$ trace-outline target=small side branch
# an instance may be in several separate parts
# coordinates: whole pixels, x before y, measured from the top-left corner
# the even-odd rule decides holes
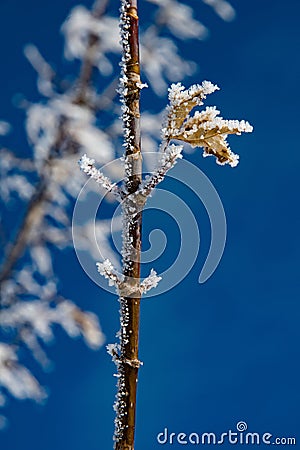
[[[145,198],[147,198],[159,183],[162,182],[167,172],[176,164],[177,160],[182,158],[182,154],[183,146],[181,145],[176,145],[172,144],[167,147],[165,151],[162,155],[159,162],[158,167],[152,175],[147,177],[141,185],[137,195],[141,195]]]
[[[161,277],[157,275],[156,271],[153,269],[151,269],[150,274],[148,277],[146,277],[140,285],[140,289],[141,293],[142,294],[147,292],[153,288],[157,287],[157,286],[159,282],[162,278]]]
[[[108,192],[110,192],[114,194],[118,197],[120,196],[120,191],[115,183],[114,183],[98,169],[94,166],[96,160],[88,158],[86,154],[84,154],[79,161],[79,165],[81,170],[93,179],[101,186],[105,188]]]
[[[112,264],[107,258],[103,263],[98,262],[96,265],[97,265],[97,269],[100,274],[101,275],[105,277],[108,281],[109,286],[116,286],[116,288],[120,288],[119,287],[123,281],[123,277],[118,275]]]
[[[122,359],[119,352],[120,351],[120,347],[119,345],[115,343],[116,344],[109,344],[106,346],[108,354],[111,356],[113,361],[117,366],[122,363],[123,364],[128,364],[133,367],[138,368],[142,365],[143,365],[143,362],[138,360],[122,360]]]
[[[109,286],[115,286],[118,293],[120,297],[135,297],[138,295],[140,296],[147,292],[151,289],[157,287],[158,283],[162,278],[158,276],[155,270],[151,269],[149,276],[144,279],[139,285],[136,284],[136,280],[133,280],[127,277],[127,278],[117,272],[110,261],[107,259],[100,263],[101,262],[96,263],[98,272],[108,280]]]

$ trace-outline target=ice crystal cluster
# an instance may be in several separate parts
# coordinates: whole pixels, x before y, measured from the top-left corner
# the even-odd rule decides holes
[[[4,235],[0,264],[0,323],[1,331],[0,354],[0,407],[4,405],[6,395],[12,395],[20,399],[30,398],[39,401],[45,399],[46,393],[30,370],[20,361],[19,347],[24,345],[43,366],[49,365],[45,344],[51,340],[54,326],[58,324],[72,337],[83,336],[88,345],[95,349],[103,343],[103,336],[98,320],[92,313],[81,310],[65,294],[54,267],[54,255],[72,245],[70,213],[87,174],[95,180],[93,190],[103,189],[113,193],[118,201],[128,194],[109,179],[120,178],[120,173],[104,173],[95,167],[95,161],[102,165],[118,156],[122,133],[119,116],[126,122],[126,104],[120,109],[116,93],[118,70],[116,54],[120,54],[122,47],[119,42],[118,18],[113,14],[107,13],[102,0],[97,0],[91,10],[79,5],[73,9],[61,29],[65,39],[65,57],[69,60],[78,59],[80,66],[78,74],[59,76],[34,45],[25,45],[24,55],[37,73],[37,88],[41,98],[37,104],[19,96],[19,105],[25,112],[25,126],[29,144],[25,158],[24,148],[12,150],[0,145],[1,207],[5,210],[0,223],[0,238]],[[142,80],[148,82],[156,95],[165,95],[169,83],[178,81],[194,72],[197,66],[194,61],[186,61],[180,54],[180,41],[202,39],[207,35],[207,29],[184,2],[173,0],[148,0],[153,14],[141,29]],[[141,209],[154,188],[182,155],[183,146],[168,142],[173,140],[200,142],[209,122],[217,124],[218,135],[209,137],[209,146],[204,146],[207,153],[217,145],[220,154],[227,128],[240,132],[242,124],[221,123],[216,110],[207,111],[207,119],[187,118],[186,113],[179,127],[166,128],[164,141],[160,147],[161,155],[155,172],[143,181],[138,191],[128,199],[125,214],[130,223],[134,211]],[[118,263],[118,256],[113,252],[110,242],[110,221],[106,220],[88,221],[77,226],[81,248],[90,252],[97,262],[99,255],[90,238],[95,233],[102,251],[111,260],[98,263],[98,269],[122,295],[131,295],[137,287],[142,294],[155,287],[160,278],[154,270],[138,286],[130,284],[112,267]],[[159,149],[161,113],[144,113],[142,125],[144,150]],[[225,0],[202,0],[226,20],[233,16],[233,10]],[[9,135],[15,127],[0,119],[0,136]],[[129,56],[124,52],[121,94],[126,96],[126,76],[124,64]],[[123,14],[122,39],[128,41],[128,20]],[[123,249],[126,254],[135,257],[129,240]],[[73,176],[79,158],[82,172]],[[201,124],[203,130],[196,135],[195,125]],[[125,330],[127,313],[124,308],[122,315]],[[15,211],[21,211],[17,221],[14,216]],[[126,145],[131,145],[128,131]],[[144,87],[142,83],[136,85],[137,89]],[[167,27],[169,36],[164,35]]]

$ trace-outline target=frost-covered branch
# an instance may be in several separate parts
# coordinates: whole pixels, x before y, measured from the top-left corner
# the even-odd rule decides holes
[[[70,211],[85,180],[84,174],[73,175],[76,162],[84,152],[80,165],[82,171],[95,180],[95,192],[101,186],[121,198],[123,214],[123,271],[120,275],[108,260],[98,264],[98,270],[111,284],[115,285],[120,299],[120,343],[109,350],[118,366],[118,389],[116,411],[115,445],[117,450],[133,448],[135,419],[137,374],[140,363],[138,355],[140,296],[157,285],[160,278],[153,269],[148,277],[140,281],[140,262],[142,210],[149,195],[182,155],[182,145],[169,144],[171,140],[181,140],[204,148],[206,154],[215,154],[220,162],[232,162],[225,136],[249,130],[247,123],[226,121],[219,117],[217,110],[207,108],[202,115],[189,116],[190,111],[201,102],[210,91],[217,88],[209,83],[188,90],[179,89],[182,95],[179,103],[175,91],[169,107],[157,169],[142,183],[142,166],[139,99],[141,90],[148,80],[154,95],[165,95],[168,82],[176,82],[193,73],[197,66],[195,62],[184,59],[180,53],[180,41],[206,38],[207,30],[190,7],[178,0],[149,0],[148,9],[154,14],[141,30],[141,47],[143,67],[142,82],[140,72],[137,4],[135,0],[122,0],[121,23],[121,46],[118,35],[118,18],[111,14],[112,8],[107,8],[109,0],[97,0],[91,10],[83,6],[74,7],[61,29],[65,37],[65,56],[67,60],[80,60],[80,68],[77,76],[60,76],[46,60],[35,45],[27,45],[24,50],[25,55],[37,73],[37,87],[43,98],[40,103],[20,102],[26,111],[26,131],[33,153],[23,160],[6,150],[1,150],[1,181],[0,194],[5,202],[17,197],[23,215],[17,229],[13,229],[5,247],[0,269],[0,326],[8,338],[5,344],[0,343],[0,384],[18,398],[43,398],[42,390],[32,374],[17,361],[17,343],[26,346],[37,360],[45,365],[49,362],[43,346],[52,336],[52,327],[59,323],[71,337],[82,336],[91,347],[95,348],[102,344],[103,336],[97,319],[90,313],[83,311],[61,296],[52,263],[52,247],[63,248],[70,244]],[[123,137],[125,150],[124,161],[125,176],[122,191],[111,181],[116,173],[103,173],[94,166],[95,159],[99,165],[120,156],[119,147]],[[157,149],[159,142],[160,115],[145,113],[144,118],[144,150]],[[96,237],[114,265],[116,257],[110,246],[110,227],[106,219],[96,223]],[[225,20],[229,20],[231,11],[226,0],[203,0]],[[122,53],[122,73],[119,85],[123,131],[119,120],[120,108],[116,101],[117,56]],[[76,227],[81,229],[80,245],[86,249],[94,227],[88,222]],[[6,134],[10,127],[6,122],[0,120],[0,135]],[[25,389],[13,387],[17,377]],[[91,255],[97,260],[98,256],[96,249],[90,248]],[[144,161],[147,168],[147,156],[145,152]],[[164,32],[168,28],[168,38]]]
[[[108,344],[106,347],[108,353],[111,357],[114,363],[117,364],[120,362],[120,357],[119,353],[120,347],[119,349],[119,344],[113,343],[115,344]]]
[[[36,144],[36,155],[38,167],[40,174],[40,182],[35,186],[21,225],[17,233],[13,243],[11,243],[5,256],[5,260],[0,270],[0,283],[9,277],[17,262],[23,254],[26,247],[29,243],[28,239],[32,227],[37,227],[43,217],[43,213],[44,203],[48,196],[49,190],[52,184],[51,180],[55,181],[56,171],[49,170],[49,166],[53,164],[53,159],[78,151],[79,146],[76,140],[80,142],[82,138],[87,140],[87,124],[85,119],[85,130],[78,129],[78,117],[86,115],[86,108],[89,108],[89,104],[86,105],[82,100],[82,94],[79,90],[72,99],[67,97],[63,101],[56,99],[51,103],[56,109],[43,106],[34,105],[28,112],[27,128],[30,140]],[[37,51],[27,47],[26,50],[27,56],[31,58],[33,65],[38,67],[46,64]],[[71,127],[68,131],[66,125],[66,119],[62,120],[58,115],[65,116],[67,111],[77,117],[76,128]],[[85,82],[83,83],[80,75],[80,81],[81,89],[89,90],[89,84],[91,80],[92,73],[90,73],[90,78],[85,78]],[[50,70],[47,66],[47,70],[40,68],[39,75],[44,74],[47,78]],[[41,127],[38,121],[44,121],[47,120],[43,126],[45,131],[41,135]],[[87,65],[86,60],[89,59],[89,55],[84,55],[82,66]],[[78,104],[82,105],[79,107],[75,106]],[[87,53],[89,48],[87,45]]]
[[[4,328],[19,329],[23,332],[22,327],[26,324],[25,329],[46,343],[53,339],[53,335],[52,328],[55,323],[61,325],[70,337],[75,337],[82,334],[90,347],[97,348],[103,343],[103,335],[100,329],[97,317],[91,313],[84,312],[70,301],[64,299],[52,305],[45,301],[37,302],[38,301],[18,302],[10,307],[3,309],[0,313],[0,326]]]
[[[134,293],[130,296],[125,292],[120,297],[120,321],[121,325],[120,334],[120,364],[118,364],[118,391],[115,406],[116,413],[114,438],[116,450],[134,449],[137,381],[139,365],[135,363],[139,360],[138,354],[140,305],[140,294],[138,290],[140,279],[140,261],[142,212],[138,204],[132,201],[132,195],[138,190],[142,180],[142,165],[140,123],[140,91],[142,87],[140,76],[139,37],[139,28],[137,4],[137,0],[121,0],[120,30],[123,50],[122,55],[122,69],[120,81],[120,91],[122,106],[122,116],[124,133],[125,159],[125,171],[124,190],[128,195],[122,203],[123,211],[123,274],[125,283],[132,288]],[[134,258],[131,256],[134,249]]]
[[[85,153],[79,161],[79,165],[81,170],[93,179],[101,186],[107,190],[109,192],[111,192],[118,196],[120,195],[119,189],[117,187],[115,183],[114,183],[98,169],[94,166],[95,160],[87,157]]]
[[[55,88],[56,74],[52,67],[49,64],[43,57],[38,49],[35,45],[30,44],[25,46],[24,50],[24,54],[32,66],[36,71],[38,76],[37,85],[39,90],[41,94],[47,97],[51,97],[53,95]]]
[[[162,153],[157,167],[154,172],[151,176],[147,176],[141,185],[138,193],[146,198],[148,197],[158,184],[162,182],[167,172],[176,164],[177,160],[182,158],[182,154],[183,146],[171,144],[166,146],[166,150]]]
[[[150,275],[143,280],[138,286],[129,279],[118,273],[115,269],[110,261],[107,259],[100,263],[96,263],[98,272],[108,280],[109,286],[115,286],[117,292],[121,297],[130,296],[132,297],[138,293],[141,295],[145,293],[151,289],[157,287],[158,283],[162,278],[158,276],[155,270],[151,269]]]
[[[43,215],[42,206],[46,193],[46,184],[44,179],[42,179],[36,188],[29,202],[25,216],[22,224],[18,230],[14,242],[10,244],[5,256],[5,260],[0,269],[0,295],[2,290],[1,287],[2,283],[10,277],[11,273],[19,259],[22,255],[28,243],[28,238],[31,232],[32,228],[38,225]],[[1,297],[0,299],[0,305],[1,303]]]
[[[234,9],[230,3],[228,1],[224,0],[202,0],[204,3],[212,7],[217,14],[224,20],[227,21],[231,21],[235,18],[236,14]]]
[[[140,286],[141,293],[145,293],[152,289],[152,288],[156,288],[159,282],[162,278],[159,276],[157,276],[157,274],[155,270],[153,269],[151,269],[150,275],[144,279]]]
[[[0,384],[15,397],[22,400],[25,399],[33,399],[38,402],[43,401],[47,396],[46,392],[40,385],[36,379],[23,365],[19,364],[16,349],[9,345],[8,344],[0,343]],[[2,397],[3,393],[0,389],[0,396]]]
[[[99,273],[107,279],[110,286],[116,285],[114,286],[119,287],[123,280],[123,277],[120,277],[119,273],[118,275],[112,264],[107,258],[103,263],[98,262],[97,265],[97,269]]]

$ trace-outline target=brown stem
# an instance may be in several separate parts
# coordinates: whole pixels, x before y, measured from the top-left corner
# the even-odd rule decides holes
[[[140,72],[137,0],[122,0],[123,11],[120,19],[128,25],[129,36],[122,34],[124,63],[121,84],[123,90],[122,99],[125,110],[123,117],[125,132],[125,188],[128,194],[123,203],[123,273],[127,288],[131,289],[132,295],[120,293],[121,315],[120,348],[120,357],[117,363],[119,376],[116,409],[115,450],[134,450],[136,407],[136,400],[138,369],[140,364],[138,354],[140,311],[140,294],[138,289],[140,281],[140,263],[142,212],[140,207],[135,203],[131,195],[137,190],[141,183],[142,177],[142,162],[140,136]]]

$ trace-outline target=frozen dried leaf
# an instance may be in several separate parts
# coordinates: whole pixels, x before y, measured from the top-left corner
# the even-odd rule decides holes
[[[193,85],[187,90],[181,83],[172,84],[169,90],[169,105],[167,109],[167,117],[165,125],[163,129],[163,137],[168,138],[175,136],[190,112],[194,107],[202,105],[204,100],[208,94],[212,93],[220,88],[208,81],[203,81],[201,85],[197,84]]]
[[[204,156],[213,155],[216,157],[218,163],[223,165],[227,163],[234,167],[238,164],[238,156],[231,152],[227,139],[227,135],[232,134],[240,135],[243,132],[252,132],[253,128],[248,122],[235,120],[225,120],[219,116],[219,111],[214,107],[208,107],[202,111],[196,111],[193,116],[189,115],[193,108],[203,104],[202,100],[210,93],[214,92],[218,88],[209,82],[203,82],[202,85],[195,85],[186,90],[181,84],[171,86],[169,98],[170,102],[167,119],[166,126],[163,131],[165,139],[168,141],[172,139],[180,140],[189,144],[193,147],[202,147],[204,150]]]

